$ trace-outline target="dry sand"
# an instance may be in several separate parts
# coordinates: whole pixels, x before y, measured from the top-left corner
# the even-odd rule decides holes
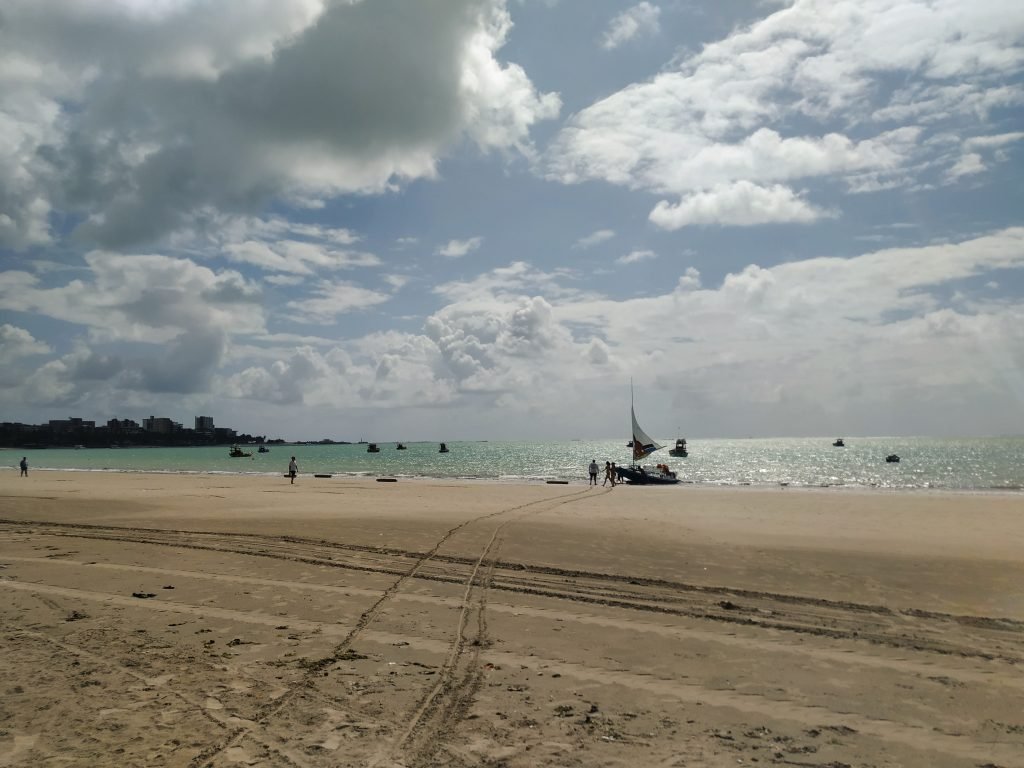
[[[0,766],[822,766],[1024,766],[1024,499],[1020,495],[865,493],[830,490],[653,488],[332,479],[247,477],[35,472],[27,479],[0,472]]]

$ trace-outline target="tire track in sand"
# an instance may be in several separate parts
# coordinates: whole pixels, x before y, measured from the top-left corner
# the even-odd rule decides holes
[[[1024,653],[1008,652],[1000,637],[1009,638],[1011,647],[1024,631],[1024,622],[1003,617],[969,616],[867,604],[712,585],[700,585],[619,574],[563,569],[497,560],[489,589],[580,603],[681,616],[700,620],[843,640],[863,641],[892,648],[1019,664],[1024,662]],[[436,553],[443,541],[427,553],[289,537],[272,537],[256,534],[234,534],[24,521],[0,520],[0,528],[64,537],[138,543],[206,551],[225,552],[379,574],[464,585],[466,577],[457,571],[470,572],[475,566],[475,559]],[[477,520],[513,512],[514,508],[484,515]],[[468,520],[445,536],[472,522]]]
[[[974,737],[941,732],[917,723],[903,723],[848,711],[837,712],[825,706],[804,704],[754,693],[708,687],[704,685],[623,670],[491,650],[487,655],[500,665],[541,668],[583,681],[603,685],[613,684],[688,703],[695,703],[733,709],[740,712],[790,720],[804,726],[853,727],[862,734],[887,742],[902,744],[925,754],[936,750],[974,760],[999,760],[1001,765],[1012,765],[1019,748],[1010,743],[983,742]],[[80,596],[144,610],[168,610],[197,615],[208,615],[249,622],[255,621],[271,626],[280,621],[278,617],[209,607],[168,603],[152,604],[108,593],[87,593],[81,590],[47,585],[0,582],[0,587],[55,596]],[[264,734],[275,740],[273,735],[254,731],[255,723],[242,731],[240,738],[252,737],[262,744]],[[429,641],[430,651],[437,653],[450,652],[451,644]],[[377,641],[391,645],[402,636],[380,636]],[[337,629],[332,625],[302,622],[310,628]],[[429,751],[411,755],[415,759],[429,756]],[[433,747],[440,748],[444,746],[435,739]]]
[[[482,670],[479,659],[481,649],[490,646],[491,642],[487,635],[486,611],[487,594],[493,579],[502,533],[507,526],[529,516],[547,512],[590,496],[589,486],[587,490],[559,498],[548,507],[527,510],[515,518],[501,522],[495,529],[477,559],[466,581],[453,641],[435,683],[421,700],[404,733],[387,753],[380,753],[370,764],[375,766],[385,759],[395,760],[401,752],[407,760],[404,764],[415,766],[425,763],[442,747],[444,735],[452,730],[465,716],[482,680]],[[477,633],[470,645],[471,652],[467,655],[465,631],[475,591],[477,598],[474,611],[477,619]],[[481,567],[486,569],[485,577],[477,580]]]
[[[355,657],[352,647],[355,640],[380,612],[383,606],[406,582],[415,577],[425,564],[456,534],[472,524],[564,498],[580,496],[585,492],[576,492],[550,498],[542,499],[468,519],[450,529],[398,579],[390,585],[372,605],[362,613],[351,630],[329,655],[307,665],[305,674],[278,699],[259,708],[254,723],[265,727],[268,721],[287,707],[303,688],[310,687],[314,679],[320,675],[324,669]],[[189,764],[194,768],[202,766],[212,766],[212,760],[235,744],[248,733],[250,727],[237,729],[225,739],[208,747],[199,753]]]

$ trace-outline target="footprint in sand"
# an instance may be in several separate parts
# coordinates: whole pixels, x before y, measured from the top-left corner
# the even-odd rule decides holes
[[[205,708],[211,710],[223,710],[223,705],[218,699],[211,697],[207,697],[204,703]]]

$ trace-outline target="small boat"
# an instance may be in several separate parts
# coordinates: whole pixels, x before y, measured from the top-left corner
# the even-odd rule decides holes
[[[619,482],[625,482],[629,484],[677,484],[679,480],[675,472],[671,471],[667,464],[658,464],[654,467],[635,465],[628,467],[615,467]]]
[[[885,461],[888,463],[900,463],[900,457],[895,454],[891,454],[886,457]]]
[[[441,453],[448,453],[449,451],[448,446],[447,448],[446,443],[442,442],[443,443],[440,443],[438,452]]]
[[[396,444],[396,450],[405,450],[408,448],[402,443],[400,442]]]
[[[669,450],[669,455],[675,457],[688,457],[687,442],[685,438],[677,438],[675,442],[675,447]]]
[[[631,448],[635,447],[634,446],[634,442],[635,441],[631,440],[627,442],[626,447]]]
[[[367,449],[367,453],[378,453],[380,449],[379,448],[376,443],[369,443]]]
[[[639,465],[638,462],[652,453],[665,447],[657,443],[642,430],[637,421],[632,400],[632,384],[631,386],[631,411],[633,458],[633,464],[628,467],[616,467],[616,473],[619,480],[632,484],[675,484],[679,482],[677,475],[665,464],[658,464],[653,467]]]
[[[252,455],[251,452],[246,452],[241,449],[236,445],[232,445],[229,452],[229,457],[237,458],[240,457],[249,457]]]
[[[264,445],[260,445],[257,452],[262,454],[264,453],[268,453],[271,451]]]
[[[833,447],[845,447],[844,439],[842,438],[837,438],[832,444]]]

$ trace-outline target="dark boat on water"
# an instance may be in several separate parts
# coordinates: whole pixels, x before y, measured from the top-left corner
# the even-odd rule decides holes
[[[900,463],[900,457],[895,454],[890,454],[885,459],[887,463]]]
[[[845,443],[843,438],[837,438],[832,444],[833,447],[845,447]]]
[[[406,450],[407,448],[404,444],[400,442],[396,444],[396,450]]]
[[[441,453],[448,453],[449,451],[448,446],[447,448],[446,443],[442,442],[443,443],[440,443],[438,452]]]
[[[369,443],[367,449],[367,453],[378,453],[380,450],[376,443]]]
[[[252,453],[241,450],[237,445],[233,445],[229,452],[229,457],[237,458],[240,457],[250,457]]]
[[[687,441],[683,438],[677,438],[675,442],[675,446],[669,450],[669,455],[675,457],[688,457]]]
[[[647,467],[639,465],[634,465],[627,467],[615,467],[619,482],[625,482],[629,484],[675,484],[679,482],[677,475],[666,464],[659,464],[654,467]]]

